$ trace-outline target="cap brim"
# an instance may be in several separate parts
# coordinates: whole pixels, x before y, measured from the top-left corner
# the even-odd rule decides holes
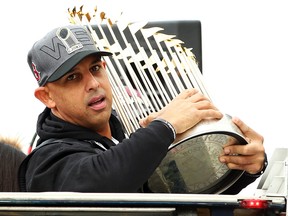
[[[104,51],[93,51],[89,50],[91,51],[86,51],[80,52],[76,54],[70,58],[63,64],[48,78],[47,82],[51,82],[55,81],[59,79],[67,73],[75,66],[84,58],[88,56],[93,54],[101,56],[111,56],[112,54],[112,53]]]

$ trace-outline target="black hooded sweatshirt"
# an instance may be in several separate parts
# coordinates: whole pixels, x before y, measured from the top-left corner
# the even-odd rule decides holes
[[[53,115],[50,109],[46,108],[39,116],[37,124],[37,133],[39,137],[36,147],[26,158],[23,162],[19,170],[20,186],[21,191],[35,192],[54,191],[93,192],[105,192],[122,193],[139,192],[143,185],[149,178],[165,156],[171,143],[173,142],[173,133],[170,128],[166,125],[159,121],[152,121],[148,127],[139,129],[130,135],[129,139],[126,139],[120,122],[116,116],[112,114],[109,121],[113,138],[117,139],[120,142],[116,145],[111,140],[96,133],[89,129],[66,122]],[[247,175],[244,173],[236,183],[229,188],[222,194],[235,194],[252,182],[259,176],[257,175]]]

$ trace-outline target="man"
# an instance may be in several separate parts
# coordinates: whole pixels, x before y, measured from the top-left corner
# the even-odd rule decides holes
[[[57,28],[48,33],[45,37],[35,43],[28,54],[28,63],[39,85],[35,92],[35,97],[45,104],[46,108],[39,116],[37,124],[37,133],[39,137],[36,150],[31,153],[22,164],[20,171],[21,191],[39,192],[44,191],[106,192],[138,192],[166,155],[169,146],[174,140],[177,134],[182,133],[194,126],[203,119],[220,119],[223,115],[211,102],[195,89],[188,89],[178,95],[175,99],[159,112],[154,113],[139,122],[142,127],[126,138],[119,121],[112,111],[112,93],[104,62],[101,57],[111,55],[111,53],[97,50],[91,37],[84,26],[71,25]],[[263,170],[265,155],[262,136],[251,129],[240,120],[235,118],[235,122],[250,142],[246,145],[226,147],[220,161],[227,164],[229,168],[245,170],[247,174],[242,177],[228,193],[236,193],[256,179]],[[239,156],[231,155],[240,154]]]

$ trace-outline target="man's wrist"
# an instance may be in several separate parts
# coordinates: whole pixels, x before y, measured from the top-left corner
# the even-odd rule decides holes
[[[258,173],[252,174],[246,172],[246,176],[247,175],[254,177],[260,177],[265,171],[268,165],[268,162],[266,153],[265,152],[265,156],[262,168]]]
[[[152,121],[159,121],[163,123],[166,127],[170,129],[173,134],[173,140],[177,139],[176,138],[176,131],[172,124],[164,119],[160,118],[156,118]]]

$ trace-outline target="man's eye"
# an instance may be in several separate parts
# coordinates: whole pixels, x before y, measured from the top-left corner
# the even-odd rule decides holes
[[[69,81],[73,80],[77,78],[77,75],[76,74],[72,74],[68,76],[67,79]]]
[[[100,66],[99,65],[95,65],[93,66],[92,66],[90,70],[92,71],[90,72],[96,72],[100,70]]]

